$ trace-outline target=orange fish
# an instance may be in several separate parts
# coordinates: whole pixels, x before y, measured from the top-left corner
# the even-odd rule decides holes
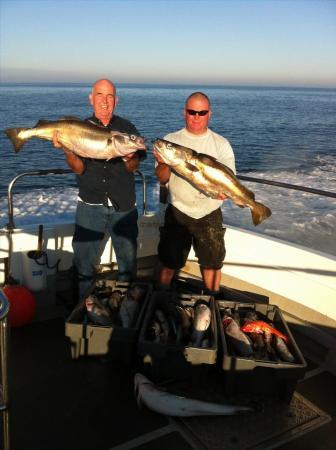
[[[276,335],[283,339],[287,344],[289,338],[274,328],[269,324],[263,321],[252,321],[254,322],[245,323],[241,328],[242,331],[246,333],[258,333],[260,334],[265,332],[266,331]]]

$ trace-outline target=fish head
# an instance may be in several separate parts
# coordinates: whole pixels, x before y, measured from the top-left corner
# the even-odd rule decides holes
[[[160,156],[164,163],[165,163],[172,167],[180,165],[186,161],[186,156],[185,152],[181,147],[177,145],[172,142],[161,139],[156,139],[153,144],[153,150]]]
[[[111,132],[111,136],[113,140],[113,143],[117,149],[120,153],[120,154],[124,156],[135,152],[139,150],[146,150],[146,146],[143,137],[132,134],[117,132]]]
[[[211,311],[209,307],[209,306],[204,303],[200,302],[198,303],[196,302],[194,306],[195,310],[194,328],[197,330],[201,331],[205,331],[209,326],[211,321]]]
[[[140,373],[136,373],[134,377],[134,381],[135,389],[138,389],[141,384],[152,384],[144,375]]]

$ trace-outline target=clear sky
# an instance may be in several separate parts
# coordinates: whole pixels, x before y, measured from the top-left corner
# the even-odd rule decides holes
[[[69,82],[89,82],[102,77],[108,77],[119,83],[124,82],[239,85],[264,85],[336,87],[336,0],[168,0],[0,0],[1,8],[0,36],[1,40],[0,81],[5,82],[31,82],[36,81]]]

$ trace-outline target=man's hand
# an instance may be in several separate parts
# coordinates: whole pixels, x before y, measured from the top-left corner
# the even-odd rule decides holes
[[[62,145],[59,143],[58,139],[59,133],[56,129],[53,133],[52,141],[54,146],[54,147],[58,148],[62,148]]]
[[[123,155],[123,160],[126,161],[132,159],[136,153],[137,152],[132,152],[134,153],[130,153],[124,156]]]
[[[53,133],[52,141],[55,148],[62,148],[66,155],[72,153],[69,149],[63,146],[60,143],[58,139],[59,137],[59,131],[55,130]]]
[[[134,153],[129,154],[124,156],[123,159],[124,162],[127,170],[129,172],[133,172],[138,169],[140,161],[138,156],[135,151]]]
[[[162,158],[156,150],[153,150],[153,154],[158,163],[165,164],[164,160]]]
[[[71,151],[60,144],[58,140],[59,133],[56,129],[53,134],[52,141],[55,148],[62,148],[65,154],[66,159],[67,163],[71,169],[72,169],[75,174],[80,175],[85,171],[85,164],[81,158],[76,155]]]

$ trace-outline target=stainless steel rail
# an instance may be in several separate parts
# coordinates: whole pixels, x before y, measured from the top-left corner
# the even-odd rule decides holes
[[[287,183],[279,182],[271,180],[257,178],[241,175],[237,175],[237,178],[241,180],[246,181],[269,185],[294,190],[306,192],[311,193],[317,195],[329,197],[336,198],[336,192],[333,192],[315,189],[303,186],[295,185]],[[168,192],[165,185],[160,185],[160,203],[166,203],[167,201]]]
[[[142,185],[143,203],[143,214],[146,215],[147,211],[147,188],[146,179],[142,172],[136,169],[135,174],[141,177],[142,181]]]
[[[18,180],[24,177],[31,176],[43,176],[52,174],[53,175],[73,174],[73,170],[69,169],[51,168],[53,169],[48,169],[40,170],[25,172],[16,176],[16,177],[12,179],[8,186],[8,192],[7,196],[8,206],[8,220],[7,228],[10,232],[15,229],[14,217],[13,200],[13,192],[14,186]],[[135,174],[141,177],[142,181],[143,203],[143,214],[146,214],[147,210],[147,196],[146,179],[140,170],[136,170]]]
[[[5,450],[10,450],[10,439],[9,416],[9,405],[8,382],[8,320],[7,316],[9,311],[9,302],[2,289],[0,287],[0,378],[0,411],[3,416],[3,444],[2,448]]]
[[[256,178],[242,175],[238,175],[237,178],[241,180],[270,185],[295,190],[302,191],[318,195],[329,197],[336,198],[336,192],[332,192],[321,190],[310,188],[303,186],[296,185],[270,180]]]

